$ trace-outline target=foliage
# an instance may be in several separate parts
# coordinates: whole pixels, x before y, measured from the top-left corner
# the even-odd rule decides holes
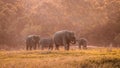
[[[28,34],[38,34],[42,36],[51,36],[57,31],[66,29],[71,30],[75,32],[77,37],[86,37],[91,43],[92,44],[102,44],[111,43],[116,36],[120,33],[120,18],[119,20],[120,14],[120,9],[119,11],[120,5],[120,1],[118,0],[81,0],[77,1],[71,0],[47,0],[4,0],[0,0],[0,44],[1,44],[0,48],[3,48],[3,45],[12,46],[14,47],[15,46],[19,47],[19,45],[23,45],[24,44],[24,40]]]

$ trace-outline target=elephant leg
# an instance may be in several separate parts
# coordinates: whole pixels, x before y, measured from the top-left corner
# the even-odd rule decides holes
[[[40,44],[38,42],[37,47],[38,50],[40,48]]]
[[[42,44],[41,46],[41,50],[44,50],[44,48]]]
[[[51,50],[53,50],[53,44],[51,47]]]
[[[51,44],[49,47],[49,50],[53,50],[53,46]]]
[[[30,49],[29,48],[28,43],[26,46],[26,50]]]
[[[63,44],[65,48],[65,50],[69,50],[70,46],[68,45],[70,44],[64,37],[63,40]]]
[[[65,50],[67,50],[67,45],[64,45]]]
[[[32,50],[32,46],[29,46],[29,50]]]
[[[59,50],[59,45],[56,45],[56,46],[55,50]]]
[[[34,50],[36,50],[36,43],[33,47]]]
[[[51,45],[49,45],[48,50],[52,49],[51,48]]]
[[[65,44],[65,50],[69,50],[70,46],[68,43],[66,46]]]
[[[81,44],[79,44],[79,49],[81,49]]]
[[[83,45],[83,49],[87,49],[87,45]]]
[[[38,43],[38,49],[40,49],[40,45]]]

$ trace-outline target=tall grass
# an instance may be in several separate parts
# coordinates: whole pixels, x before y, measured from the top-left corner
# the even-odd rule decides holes
[[[38,51],[40,50],[36,51],[0,51],[0,68],[120,68],[120,49],[111,49],[113,50],[109,52],[108,50],[104,48],[105,49],[95,49],[83,50],[79,50],[63,51],[65,50],[57,51],[46,51],[48,50],[42,51]]]

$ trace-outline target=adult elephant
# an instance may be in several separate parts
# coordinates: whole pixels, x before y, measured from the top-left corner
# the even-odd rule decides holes
[[[26,40],[26,50],[32,50],[32,49],[36,50],[37,46],[38,44],[39,46],[39,42],[40,38],[39,35],[29,35]]]
[[[40,41],[40,45],[42,50],[44,50],[44,48],[48,48],[49,50],[53,50],[53,43],[54,43],[52,38],[41,38]]]
[[[63,31],[59,31],[54,34],[54,38],[55,48],[57,50],[59,50],[59,46],[62,45],[64,46],[65,50],[69,50],[70,46],[70,43],[75,44],[76,43],[75,36],[74,32],[67,30],[61,30]]]
[[[82,49],[87,49],[87,43],[88,43],[87,39],[83,38],[81,38],[77,40],[79,47],[80,50],[82,46],[84,48]]]

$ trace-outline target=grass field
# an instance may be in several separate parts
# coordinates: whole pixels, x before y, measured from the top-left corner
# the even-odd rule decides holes
[[[42,51],[38,50],[34,51],[22,51],[24,50],[18,51],[0,51],[0,68],[120,68],[120,49],[117,49],[113,48],[112,51],[107,50],[109,49],[103,48],[97,48],[97,49],[81,50],[74,50],[66,51],[62,50],[58,51],[48,51],[46,50]]]

